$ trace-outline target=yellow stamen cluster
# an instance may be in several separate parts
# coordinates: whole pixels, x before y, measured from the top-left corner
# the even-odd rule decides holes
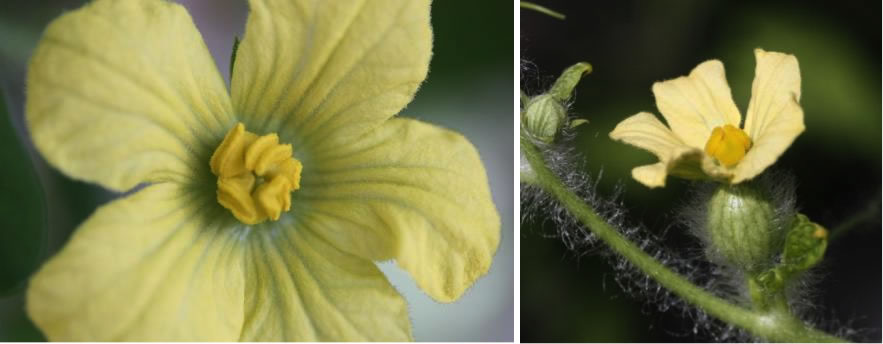
[[[747,151],[751,148],[752,142],[748,135],[741,129],[732,125],[727,124],[722,127],[715,127],[705,146],[705,152],[716,159],[722,164],[727,167],[732,167],[739,163],[744,157]]]
[[[282,212],[290,210],[291,205],[291,192],[298,189],[302,167],[301,163],[292,157],[292,146],[288,144],[279,144],[277,134],[273,133],[262,136],[246,131],[243,123],[237,123],[227,134],[210,159],[211,170],[217,177],[217,199],[220,204],[231,211],[238,220],[246,224],[257,224],[269,219],[278,220]]]

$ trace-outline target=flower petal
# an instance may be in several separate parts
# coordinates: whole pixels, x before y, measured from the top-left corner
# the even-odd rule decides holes
[[[475,148],[463,137],[453,132],[410,119],[393,119],[350,145],[340,147],[317,156],[312,167],[305,164],[301,190],[293,194],[292,208],[315,219],[317,233],[342,249],[373,260],[394,259],[416,279],[418,286],[439,302],[454,301],[479,277],[488,272],[499,241],[500,220],[492,201],[486,174]]]
[[[170,184],[157,184],[145,188],[132,195],[99,208],[76,232],[64,248],[44,265],[31,281],[27,293],[27,313],[50,340],[76,341],[228,341],[237,339],[242,326],[244,285],[241,259],[243,250],[233,232],[205,222],[207,218],[178,187]]]
[[[659,161],[658,163],[639,166],[632,169],[632,177],[639,182],[650,188],[660,187],[664,187],[665,185],[666,178],[668,174],[667,164]]]
[[[243,116],[247,126],[262,132],[279,132],[281,141],[292,143],[296,150],[304,146],[334,146],[370,130],[397,113],[411,100],[416,90],[427,74],[432,42],[428,1],[363,0],[359,1],[292,1],[250,0],[251,12],[247,23],[245,37],[239,47],[232,77],[232,93],[237,113]]]
[[[99,0],[61,16],[49,25],[33,54],[27,76],[27,120],[35,145],[49,162],[71,177],[97,183],[114,190],[127,190],[142,182],[176,179],[189,175],[189,165],[206,163],[195,158],[222,136],[232,121],[232,107],[223,82],[197,30],[183,6],[162,1],[117,1]]]
[[[660,160],[670,160],[672,154],[676,147],[685,146],[685,144],[678,138],[660,121],[653,114],[646,112],[641,112],[620,122],[609,135],[613,139],[629,144],[648,151],[659,157]]]
[[[792,55],[755,49],[755,54],[757,62],[755,78],[752,85],[752,97],[750,101],[746,118],[745,129],[753,141],[753,145],[736,169],[733,184],[753,178],[775,162],[805,128],[802,109],[799,103],[801,92],[800,88],[801,78],[797,59]]]
[[[260,227],[249,236],[249,252],[247,261],[246,314],[241,341],[412,341],[406,302],[389,283],[373,262],[338,250],[310,230],[313,219],[303,219],[288,229]]]
[[[611,139],[617,140],[649,151],[659,158],[659,163],[636,167],[632,171],[633,178],[645,185],[652,188],[665,186],[666,177],[671,174],[690,179],[697,179],[703,177],[700,165],[695,163],[697,158],[701,159],[701,155],[697,155],[696,149],[686,145],[677,137],[661,122],[652,113],[642,112],[621,121],[610,134]]]
[[[741,120],[740,114],[732,99],[731,92],[726,80],[723,64],[716,60],[711,60],[702,63],[692,70],[689,76],[681,77],[667,81],[654,83],[653,90],[658,108],[676,136],[689,146],[695,148],[702,149],[714,127],[730,124],[738,127]]]

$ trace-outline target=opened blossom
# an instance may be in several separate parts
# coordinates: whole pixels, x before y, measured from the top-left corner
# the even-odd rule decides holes
[[[668,175],[691,179],[709,179],[729,184],[737,184],[754,178],[775,162],[804,129],[803,111],[800,105],[800,73],[797,59],[792,55],[755,49],[756,71],[744,124],[740,112],[733,100],[725,75],[723,64],[716,60],[706,61],[694,68],[690,75],[653,84],[657,107],[668,125],[662,123],[652,113],[642,112],[621,121],[610,134],[611,138],[646,150],[657,156],[660,162],[634,168],[631,175],[638,181],[651,188],[664,186]]]
[[[491,199],[486,173],[475,148],[459,134],[412,119],[392,117],[408,104],[428,72],[432,43],[428,1],[290,1],[252,0],[244,38],[236,52],[229,93],[186,9],[165,1],[97,1],[58,17],[48,26],[30,61],[27,80],[27,124],[36,147],[47,161],[66,175],[117,191],[134,191],[97,209],[74,233],[68,243],[35,274],[27,290],[27,313],[50,340],[230,341],[357,340],[399,341],[412,339],[407,305],[372,261],[394,259],[431,298],[444,303],[458,299],[490,266],[499,241],[499,218]]]

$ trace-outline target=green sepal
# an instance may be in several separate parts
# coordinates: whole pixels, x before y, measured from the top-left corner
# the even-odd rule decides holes
[[[0,296],[18,291],[40,264],[45,254],[47,234],[46,204],[42,188],[29,156],[18,138],[11,121],[4,98],[0,91],[0,159],[4,164],[3,175],[0,179],[0,239]]]

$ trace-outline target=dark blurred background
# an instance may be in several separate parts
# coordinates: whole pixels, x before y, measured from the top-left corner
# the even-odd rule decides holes
[[[477,282],[461,299],[451,304],[438,304],[420,291],[409,276],[390,262],[378,264],[408,301],[415,339],[426,341],[513,341],[514,292],[513,215],[513,138],[512,115],[515,111],[513,99],[513,3],[506,1],[443,0],[434,2],[431,16],[434,33],[434,49],[429,76],[414,100],[401,114],[453,129],[467,136],[478,149],[487,170],[495,203],[502,219],[501,240],[491,271]],[[9,106],[16,134],[32,158],[46,196],[49,229],[44,260],[63,246],[73,230],[101,204],[119,196],[97,186],[71,180],[49,166],[34,150],[23,124],[24,80],[27,61],[44,28],[51,20],[65,12],[82,6],[86,0],[48,0],[44,1],[0,1],[0,86]],[[225,79],[229,81],[229,57],[234,36],[242,36],[248,12],[247,0],[183,0],[179,2],[187,7]],[[24,288],[0,294],[0,341],[22,341],[45,340],[24,314]],[[0,207],[9,206],[0,200]]]
[[[666,188],[649,190],[629,177],[631,168],[657,161],[650,153],[608,139],[608,133],[623,119],[641,111],[658,113],[651,89],[652,83],[688,74],[697,64],[713,58],[723,61],[736,104],[745,116],[755,67],[754,48],[790,53],[798,58],[802,77],[802,101],[807,129],[774,166],[795,176],[799,210],[831,230],[861,211],[870,207],[873,218],[832,239],[808,300],[812,305],[807,317],[832,330],[847,326],[858,331],[850,340],[881,341],[881,226],[880,222],[881,158],[881,49],[879,1],[667,1],[645,0],[603,1],[542,1],[536,2],[568,16],[564,22],[530,10],[521,10],[522,88],[532,95],[543,91],[565,67],[580,61],[590,62],[595,70],[577,86],[571,114],[591,121],[578,129],[574,144],[589,173],[595,176],[604,169],[598,192],[609,196],[617,182],[624,185],[623,201],[632,220],[657,233],[668,227],[666,244],[677,253],[694,256],[699,244],[679,226],[670,226],[688,199],[689,183],[670,177]],[[631,297],[615,282],[609,260],[593,253],[579,258],[565,249],[560,240],[543,237],[554,232],[553,225],[540,219],[521,224],[521,341],[566,342],[579,341],[632,342],[711,341],[718,338],[707,332],[693,333],[693,323],[675,310],[660,312],[641,297]]]

